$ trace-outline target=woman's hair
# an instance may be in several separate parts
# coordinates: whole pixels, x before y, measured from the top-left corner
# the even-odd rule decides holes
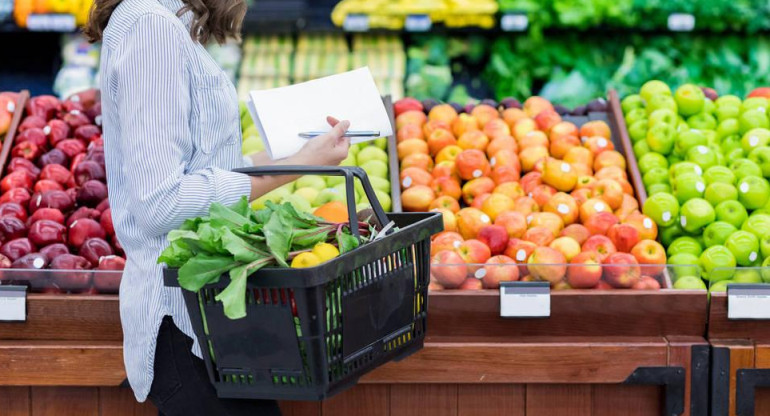
[[[245,0],[183,0],[185,6],[181,8],[177,14],[179,16],[189,11],[193,12],[193,19],[190,31],[192,39],[204,44],[212,38],[221,44],[229,38],[240,39],[241,26],[247,7]],[[86,36],[90,42],[100,41],[111,16],[122,0],[95,0],[90,11],[89,19],[84,30]]]

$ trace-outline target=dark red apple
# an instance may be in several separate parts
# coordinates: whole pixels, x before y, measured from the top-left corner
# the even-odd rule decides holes
[[[70,225],[68,232],[68,240],[70,247],[79,248],[88,238],[97,238],[106,239],[106,233],[99,223],[89,218],[82,218],[75,221]]]
[[[17,203],[23,206],[27,206],[31,197],[29,191],[23,188],[14,188],[5,193],[0,196],[0,203],[11,202]]]
[[[97,210],[102,212],[109,208],[110,207],[108,199],[105,199],[99,203],[96,207]]]
[[[64,191],[65,188],[59,183],[49,179],[44,179],[39,181],[34,185],[33,190],[36,193],[42,193],[48,191],[55,190]]]
[[[124,270],[126,261],[122,257],[114,255],[108,255],[110,256],[105,256],[99,259],[98,270]]]
[[[48,122],[47,128],[43,128],[48,138],[48,141],[51,147],[55,147],[58,143],[70,137],[71,129],[69,125],[61,120],[55,119]]]
[[[0,253],[8,258],[13,261],[23,256],[36,251],[36,247],[26,238],[19,238],[6,242],[0,249]]]
[[[42,167],[49,164],[58,164],[64,166],[69,166],[69,157],[65,153],[58,149],[52,149],[46,153],[41,156],[38,160],[37,164]]]
[[[92,141],[92,139],[101,135],[101,129],[95,125],[90,124],[88,125],[84,125],[77,128],[74,133],[74,137],[77,139],[84,140],[88,142]]]
[[[94,221],[99,221],[101,217],[101,213],[97,210],[87,207],[81,207],[76,210],[67,218],[66,222],[66,226],[69,228],[72,224],[74,222],[80,219],[86,218],[96,220]]]
[[[29,224],[33,224],[40,220],[49,220],[64,225],[65,218],[61,211],[55,208],[39,208],[29,219]]]
[[[7,170],[9,172],[14,172],[18,170],[24,170],[30,173],[36,178],[41,174],[41,170],[30,161],[26,159],[17,157],[10,160]]]
[[[10,173],[1,180],[0,181],[0,190],[5,193],[11,189],[18,188],[32,189],[35,177],[30,173],[24,170],[19,170]]]
[[[105,181],[105,172],[99,163],[87,160],[84,160],[76,165],[73,172],[76,185],[82,186],[86,181],[93,180]]]
[[[122,246],[119,241],[116,235],[111,237],[111,239],[115,253],[121,256],[125,256],[125,253]]]
[[[82,141],[78,139],[66,139],[59,142],[55,147],[55,148],[60,150],[67,155],[68,158],[73,158],[78,154],[86,151],[86,147]]]
[[[34,144],[41,149],[47,147],[48,141],[43,129],[39,128],[31,128],[19,134],[15,137],[14,143],[17,144],[25,142],[29,142]]]
[[[27,114],[37,116],[49,120],[53,118],[61,109],[61,104],[57,97],[49,95],[41,95],[29,99],[26,105]]]
[[[67,113],[60,118],[67,123],[71,128],[75,129],[81,126],[91,124],[91,120],[89,119],[87,115],[77,110],[72,111]]]
[[[64,191],[53,190],[41,193],[37,193],[32,196],[29,202],[29,212],[34,214],[35,211],[40,208],[54,208],[59,209],[63,214],[71,211],[74,206],[74,202],[70,196]]]
[[[55,181],[61,185],[66,187],[73,179],[72,173],[65,167],[60,165],[54,164],[50,164],[42,168],[40,175],[40,179],[46,179]]]
[[[20,220],[25,222],[28,218],[26,210],[19,204],[14,202],[8,202],[0,204],[0,217],[11,216],[18,218]]]
[[[105,158],[103,146],[97,146],[92,142],[87,152],[86,160],[97,162],[103,169],[105,165]]]
[[[70,100],[66,100],[62,102],[62,111],[66,113],[67,112],[71,112],[76,110],[79,112],[84,112],[85,108],[83,104],[79,101]]]
[[[19,258],[12,263],[11,268],[24,269],[43,269],[48,265],[48,260],[44,254],[38,253],[30,253]]]
[[[40,251],[41,254],[45,255],[48,260],[50,261],[55,258],[61,255],[70,253],[68,247],[64,244],[59,243],[55,243],[42,248]]]
[[[0,217],[0,241],[8,241],[26,236],[28,231],[25,223],[15,216],[9,216],[5,217]]]
[[[54,272],[53,280],[57,286],[65,290],[77,292],[86,290],[91,287],[91,281],[92,273],[88,271],[78,272],[74,270],[86,270],[90,268],[90,263],[83,257],[70,254],[63,254],[53,259],[50,263],[50,268],[56,270],[66,270],[66,272]]]
[[[12,148],[11,153],[12,157],[20,157],[31,161],[37,159],[42,153],[42,149],[35,144],[31,142],[22,142],[17,144]]]
[[[113,236],[115,235],[114,227],[111,215],[111,211],[108,207],[102,214],[100,218],[100,224],[108,235]]]
[[[43,129],[46,125],[46,120],[41,117],[32,115],[25,118],[19,126],[18,129],[19,132],[23,132],[27,130],[32,128],[36,128]]]
[[[76,201],[79,205],[84,206],[92,207],[96,206],[107,197],[107,187],[103,182],[96,180],[90,180],[82,184],[82,185],[77,191]]]
[[[70,164],[70,170],[74,175],[75,168],[86,158],[87,154],[86,153],[83,153],[76,155],[72,160]]]
[[[34,244],[41,247],[57,243],[63,243],[67,242],[66,233],[67,230],[65,226],[55,221],[46,219],[41,219],[32,224],[29,230],[28,239]]]
[[[100,238],[88,238],[78,250],[79,255],[85,258],[91,263],[93,267],[97,267],[99,264],[100,257],[112,255],[113,251],[108,242]]]

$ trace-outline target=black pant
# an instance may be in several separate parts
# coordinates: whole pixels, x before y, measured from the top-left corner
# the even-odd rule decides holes
[[[219,399],[213,386],[210,382],[204,361],[193,355],[191,349],[194,341],[175,326],[171,317],[167,316],[163,319],[158,335],[154,366],[154,378],[149,395],[149,398],[159,410],[161,415],[170,416],[280,416],[280,411],[275,401],[242,400],[232,399]]]

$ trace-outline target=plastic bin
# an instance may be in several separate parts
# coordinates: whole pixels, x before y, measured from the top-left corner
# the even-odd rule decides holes
[[[208,285],[198,292],[183,291],[195,332],[201,346],[211,381],[222,398],[317,400],[329,397],[350,387],[363,375],[388,361],[401,359],[419,350],[423,345],[426,329],[429,272],[430,236],[442,230],[442,214],[430,213],[385,215],[363,170],[359,168],[313,168],[288,166],[277,168],[255,168],[238,170],[251,175],[314,174],[345,176],[350,218],[356,218],[353,200],[354,178],[360,179],[378,220],[383,224],[393,221],[398,229],[379,239],[317,267],[304,269],[273,268],[260,270],[249,278],[247,285],[247,316],[234,321],[225,317],[222,305],[213,298],[230,283],[226,274],[218,283]],[[166,286],[178,286],[176,269],[165,269]]]

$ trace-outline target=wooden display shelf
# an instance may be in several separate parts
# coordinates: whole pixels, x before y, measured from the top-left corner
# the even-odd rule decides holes
[[[756,320],[727,320],[727,294],[722,292],[712,293],[709,309],[709,319],[708,338],[712,346],[712,376],[710,398],[712,415],[717,416],[725,415],[736,416],[770,415],[770,321]]]

